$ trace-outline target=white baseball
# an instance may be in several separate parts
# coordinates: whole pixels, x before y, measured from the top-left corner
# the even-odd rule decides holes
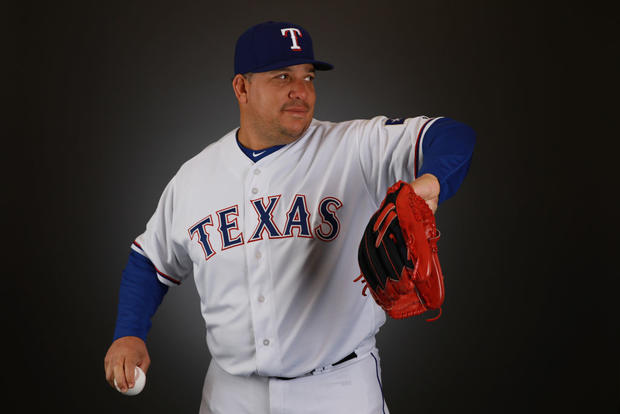
[[[133,388],[129,388],[126,392],[122,392],[119,388],[117,384],[116,379],[114,379],[114,384],[117,390],[124,395],[129,396],[134,396],[140,393],[143,389],[145,385],[146,377],[145,373],[143,371],[140,367],[136,366],[135,371],[135,384]]]

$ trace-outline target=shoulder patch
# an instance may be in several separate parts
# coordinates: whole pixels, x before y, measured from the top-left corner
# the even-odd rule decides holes
[[[385,121],[385,125],[399,125],[404,123],[405,119],[406,118],[390,118]]]

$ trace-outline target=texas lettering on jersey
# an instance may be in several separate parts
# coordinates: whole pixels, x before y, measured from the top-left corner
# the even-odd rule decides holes
[[[326,242],[331,241],[338,237],[340,230],[340,223],[335,212],[344,205],[338,198],[331,196],[323,198],[319,203],[317,211],[321,221],[316,227],[312,228],[310,220],[311,214],[304,194],[296,194],[282,220],[274,218],[274,213],[276,206],[280,201],[281,195],[272,195],[265,198],[259,198],[250,201],[250,207],[255,211],[257,223],[253,231],[249,234],[244,234],[239,229],[238,219],[239,213],[239,205],[234,205],[223,208],[203,218],[188,228],[188,232],[190,239],[198,243],[204,252],[205,260],[208,260],[216,254],[211,238],[217,229],[221,240],[221,251],[245,244],[262,240],[266,237],[270,239],[290,238],[295,237],[317,239]],[[284,227],[278,227],[276,223],[284,221]]]

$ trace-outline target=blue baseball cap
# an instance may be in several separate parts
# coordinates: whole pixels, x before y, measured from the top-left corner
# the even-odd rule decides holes
[[[236,42],[234,67],[235,75],[251,72],[264,72],[289,66],[308,63],[313,64],[316,70],[332,70],[334,65],[324,62],[315,60],[314,57],[312,40],[309,33],[302,27],[293,23],[268,21],[254,26],[245,31]]]

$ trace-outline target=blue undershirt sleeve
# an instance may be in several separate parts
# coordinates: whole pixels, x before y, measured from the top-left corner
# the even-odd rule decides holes
[[[128,262],[122,273],[119,295],[118,313],[113,340],[126,336],[136,336],[146,341],[147,334],[151,327],[151,319],[169,288],[158,280],[155,268],[150,259],[132,250],[129,256]]]
[[[454,195],[462,183],[469,169],[471,163],[476,137],[474,130],[463,123],[447,118],[441,118],[434,122],[425,133],[422,145],[423,162],[418,172],[418,176],[428,173],[432,174],[438,179],[440,186],[439,204]]]

